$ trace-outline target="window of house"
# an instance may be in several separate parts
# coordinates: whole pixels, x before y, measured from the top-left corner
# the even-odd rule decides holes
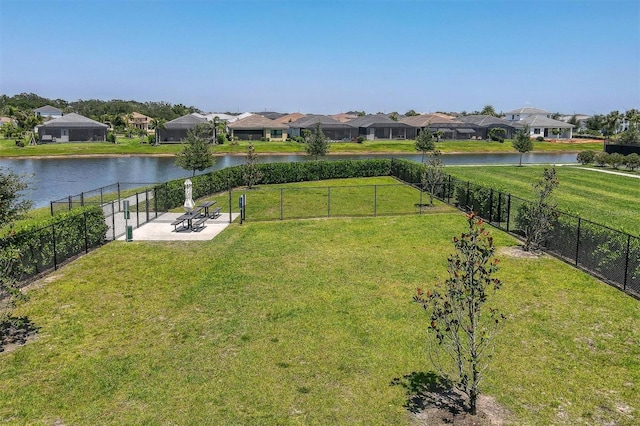
[[[541,129],[537,128],[534,128],[534,134],[539,134],[541,133]]]
[[[282,136],[283,131],[281,130],[271,130],[271,138],[281,138]]]

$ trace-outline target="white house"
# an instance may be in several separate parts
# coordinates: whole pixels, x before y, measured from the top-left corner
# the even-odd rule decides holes
[[[572,131],[575,126],[558,120],[552,119],[552,113],[537,108],[526,107],[506,112],[504,117],[508,121],[517,122],[522,125],[528,126],[529,130],[530,136],[535,138],[540,137],[549,138],[572,139]],[[559,130],[560,134],[556,134]]]
[[[59,109],[49,105],[45,105],[45,106],[35,109],[34,112],[36,116],[55,118],[61,117],[63,116],[63,112]]]

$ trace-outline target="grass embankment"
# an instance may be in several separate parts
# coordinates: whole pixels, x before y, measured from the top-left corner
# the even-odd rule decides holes
[[[45,144],[33,146],[17,147],[14,140],[0,139],[0,157],[92,155],[174,155],[182,149],[180,144],[162,144],[158,146],[153,146],[146,143],[141,143],[139,137],[131,139],[120,137],[117,144],[102,142],[66,143]],[[379,141],[366,141],[360,144],[351,142],[331,142],[329,150],[329,154],[350,153],[359,153],[363,154],[376,153],[401,153],[412,154],[416,153],[413,140],[381,140]],[[517,152],[511,145],[510,140],[503,143],[484,141],[461,140],[459,141],[444,141],[437,144],[438,149],[445,153],[491,153],[496,152],[513,153]],[[602,143],[584,143],[580,141],[576,141],[569,143],[558,143],[550,141],[540,142],[534,141],[534,152],[576,152],[588,149],[602,151]],[[272,142],[253,141],[256,152],[264,154],[305,154],[305,145],[294,142]],[[219,154],[246,154],[248,141],[242,141],[235,145],[228,143],[214,146],[214,153]]]
[[[446,257],[452,251],[451,238],[466,228],[463,214],[445,214],[233,224],[212,241],[183,243],[110,243],[47,277],[15,314],[26,315],[41,328],[37,340],[10,353],[0,354],[0,418],[10,423],[119,424],[284,424],[403,424],[412,421],[403,406],[407,400],[404,387],[390,385],[391,379],[415,372],[432,372],[425,349],[426,315],[411,299],[416,287],[426,288],[446,276]],[[499,307],[507,315],[483,389],[511,411],[515,424],[636,424],[639,415],[640,351],[640,303],[555,259],[499,257],[504,287],[488,304]],[[512,246],[515,239],[493,230],[497,246]]]
[[[572,167],[556,167],[559,185],[554,192],[554,197],[560,210],[573,213],[589,220],[628,232],[634,235],[640,235],[640,180],[636,178],[603,173]],[[458,178],[500,190],[532,201],[534,195],[533,184],[541,179],[544,166],[527,166],[523,167],[509,166],[459,167],[446,167],[447,172]]]

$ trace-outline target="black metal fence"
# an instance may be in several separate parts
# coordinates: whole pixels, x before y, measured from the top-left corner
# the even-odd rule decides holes
[[[56,200],[50,202],[50,211],[52,216],[58,213],[66,211],[70,211],[75,208],[91,205],[103,205],[113,201],[119,201],[126,197],[133,195],[137,191],[151,188],[158,184],[152,183],[115,182],[117,183],[82,192],[78,194],[68,196],[64,198]]]
[[[543,246],[546,251],[618,288],[635,297],[640,297],[640,237],[611,228],[562,211],[557,211],[553,229],[547,236]],[[472,211],[496,227],[520,237],[525,235],[522,213],[524,208],[530,201],[490,188],[458,179],[449,175],[437,189],[435,197],[464,211]],[[400,178],[408,178],[407,183],[420,185],[415,175],[406,175]]]

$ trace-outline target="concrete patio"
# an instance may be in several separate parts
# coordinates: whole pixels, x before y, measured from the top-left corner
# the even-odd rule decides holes
[[[202,230],[195,232],[189,229],[180,229],[176,232],[171,224],[181,213],[165,213],[133,230],[132,241],[200,241],[211,240],[229,225],[229,213],[224,213],[215,219],[207,219],[205,226]],[[233,213],[231,218],[235,221],[240,213]],[[117,239],[123,241],[126,239],[124,235]]]

